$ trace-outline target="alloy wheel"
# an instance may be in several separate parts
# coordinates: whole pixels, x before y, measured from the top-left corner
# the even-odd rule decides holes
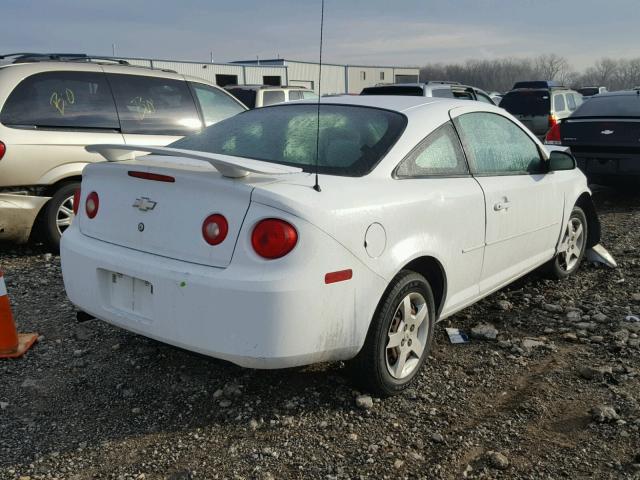
[[[584,234],[584,228],[582,222],[579,218],[573,217],[569,220],[559,251],[558,264],[565,272],[569,272],[575,269],[580,260],[581,256],[586,244],[586,238]]]
[[[411,292],[406,295],[397,307],[389,328],[387,342],[385,348],[386,367],[390,375],[398,380],[410,376],[419,365],[427,342],[429,330],[429,317],[427,304],[423,295],[417,292]]]
[[[56,226],[58,231],[60,235],[70,226],[75,216],[73,209],[74,209],[74,197],[70,196],[63,201],[60,205],[56,213]]]

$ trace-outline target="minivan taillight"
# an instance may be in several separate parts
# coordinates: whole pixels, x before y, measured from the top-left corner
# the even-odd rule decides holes
[[[2,159],[6,151],[6,145],[2,142],[0,140],[0,160]]]
[[[557,125],[557,119],[555,115],[554,114],[550,114],[548,117],[548,124],[549,128],[553,127],[553,126]]]
[[[556,123],[556,124],[552,126],[545,136],[545,143],[553,145],[561,145],[561,139],[560,124]]]
[[[81,195],[81,188],[79,187],[74,191],[73,200],[73,210],[74,216],[78,214]]]
[[[96,216],[99,208],[99,199],[98,195],[95,191],[90,193],[87,197],[85,204],[85,210],[88,217],[92,219]]]
[[[280,219],[270,218],[262,220],[256,224],[253,230],[251,238],[252,246],[257,254],[266,259],[275,259],[280,258],[288,254],[297,244],[298,236],[296,229],[289,223]]]

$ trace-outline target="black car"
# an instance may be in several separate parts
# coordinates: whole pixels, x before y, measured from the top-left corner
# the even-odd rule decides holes
[[[606,93],[593,96],[590,100],[584,103],[569,117],[550,130],[545,139],[547,144],[558,144],[569,147],[576,158],[579,166],[592,183],[609,183],[622,180],[636,182],[640,181],[640,90],[632,90]]]

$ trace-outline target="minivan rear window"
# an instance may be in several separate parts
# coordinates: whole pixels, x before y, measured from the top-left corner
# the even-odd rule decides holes
[[[626,95],[602,95],[594,96],[580,105],[577,110],[573,113],[572,117],[583,117],[587,116],[606,117],[640,117],[640,95],[634,93]]]
[[[305,104],[291,103],[247,111],[213,125],[199,133],[174,142],[169,147],[249,158],[299,167],[308,172],[316,171],[316,147],[319,146],[318,169],[320,173],[348,176],[361,176],[369,172],[382,159],[404,131],[407,121],[405,116],[397,112],[374,108],[330,104],[321,106],[319,143],[317,143],[318,108],[317,104]]]
[[[550,111],[550,95],[549,91],[532,90],[530,91],[513,91],[509,92],[505,95],[500,103],[500,107],[506,109],[509,113],[517,115],[533,115],[537,116],[544,115],[549,115]]]
[[[91,72],[56,71],[39,73],[28,77],[18,84],[11,93],[5,103],[0,114],[0,123],[11,126],[36,126],[42,128],[101,129],[116,130],[120,128],[113,98],[104,74]]]

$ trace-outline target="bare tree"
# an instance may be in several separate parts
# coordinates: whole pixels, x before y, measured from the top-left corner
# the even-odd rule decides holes
[[[555,80],[560,82],[564,82],[567,80],[567,76],[570,71],[569,63],[566,58],[557,55],[552,53],[553,54],[544,54],[537,57],[534,61],[534,67],[537,74],[540,78],[546,80]]]
[[[438,64],[427,64],[420,71],[421,81],[434,80],[448,80],[476,86],[489,91],[497,90],[503,92],[510,90],[516,81],[529,80],[555,80],[575,88],[586,86],[604,86],[611,90],[631,88],[640,84],[640,58],[624,60],[618,60],[607,58],[600,59],[581,73],[572,70],[567,58],[552,53],[538,56],[532,59],[510,58],[487,60],[469,60],[463,63]]]

